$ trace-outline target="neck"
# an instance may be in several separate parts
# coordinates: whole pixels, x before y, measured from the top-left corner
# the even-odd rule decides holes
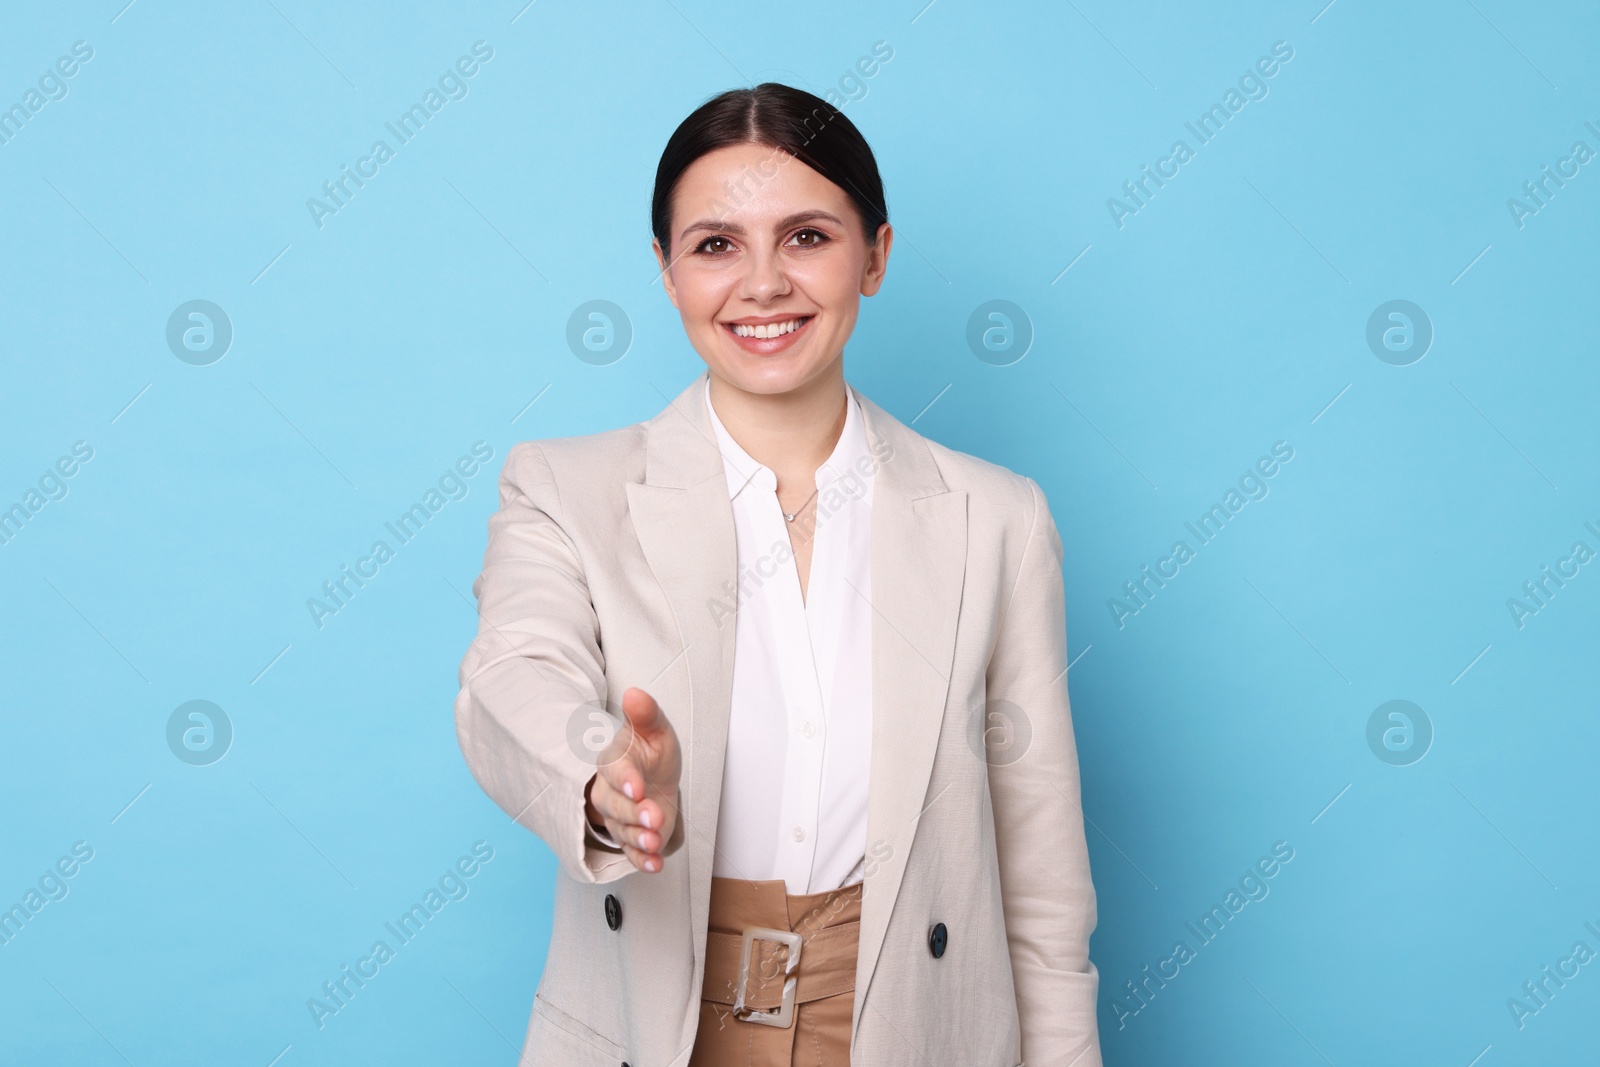
[[[753,459],[774,471],[781,491],[791,486],[804,486],[809,493],[816,470],[828,458],[837,444],[846,420],[847,391],[840,358],[823,374],[795,390],[776,394],[763,394],[744,391],[711,371],[709,383],[711,404],[729,434]]]

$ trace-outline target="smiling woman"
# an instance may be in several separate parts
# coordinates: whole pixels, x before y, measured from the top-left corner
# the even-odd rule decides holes
[[[607,433],[516,444],[507,457],[477,593],[480,628],[459,669],[457,733],[472,774],[506,812],[547,841],[560,864],[549,953],[522,1052],[525,1065],[671,1064],[675,1067],[904,1065],[938,1063],[1099,1067],[1095,967],[1087,953],[1095,918],[1068,696],[1061,542],[1040,488],[1029,478],[922,438],[845,381],[843,359],[863,298],[881,290],[893,241],[878,164],[860,131],[839,111],[814,95],[771,82],[714,96],[677,127],[660,158],[652,204],[652,249],[665,289],[706,369],[654,419]]]
[[[748,102],[730,97],[691,116],[669,141],[659,164],[652,207],[653,246],[669,297],[680,312],[692,343],[711,368],[711,401],[725,421],[723,381],[740,392],[772,398],[765,409],[788,411],[790,428],[823,410],[842,416],[842,348],[855,326],[860,296],[874,296],[882,282],[893,238],[875,159],[849,119],[818,98],[770,82],[749,92]],[[795,456],[792,481],[806,483],[838,434],[835,426],[826,443],[816,440],[813,457]],[[735,400],[730,429],[742,443],[752,410]],[[779,469],[780,496],[787,471]]]

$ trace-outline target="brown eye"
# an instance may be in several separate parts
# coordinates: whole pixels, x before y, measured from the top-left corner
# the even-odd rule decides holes
[[[725,246],[729,244],[728,240],[724,237],[717,236],[708,238],[697,247],[696,251],[703,252],[710,252],[717,254],[728,250],[725,248],[712,249],[708,247],[716,243],[719,243]]]
[[[795,238],[802,247],[815,247],[827,240],[827,236],[815,229],[808,228],[797,232]],[[811,240],[801,240],[809,236]]]

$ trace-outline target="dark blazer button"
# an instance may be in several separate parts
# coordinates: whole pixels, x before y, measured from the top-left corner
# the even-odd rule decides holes
[[[948,932],[944,923],[940,922],[934,925],[929,936],[929,947],[934,958],[941,958],[945,951],[948,939]]]
[[[622,920],[621,908],[620,903],[614,895],[608,893],[604,899],[604,912],[607,925],[613,931],[619,930]]]

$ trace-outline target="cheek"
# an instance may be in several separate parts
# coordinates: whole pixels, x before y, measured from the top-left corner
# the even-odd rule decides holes
[[[791,272],[791,277],[797,286],[816,304],[834,311],[847,310],[856,303],[860,294],[860,275],[863,263],[842,256],[825,262],[821,260],[801,265]]]
[[[696,269],[691,265],[674,269],[673,278],[681,314],[689,323],[714,318],[727,303],[734,280],[731,275]]]

